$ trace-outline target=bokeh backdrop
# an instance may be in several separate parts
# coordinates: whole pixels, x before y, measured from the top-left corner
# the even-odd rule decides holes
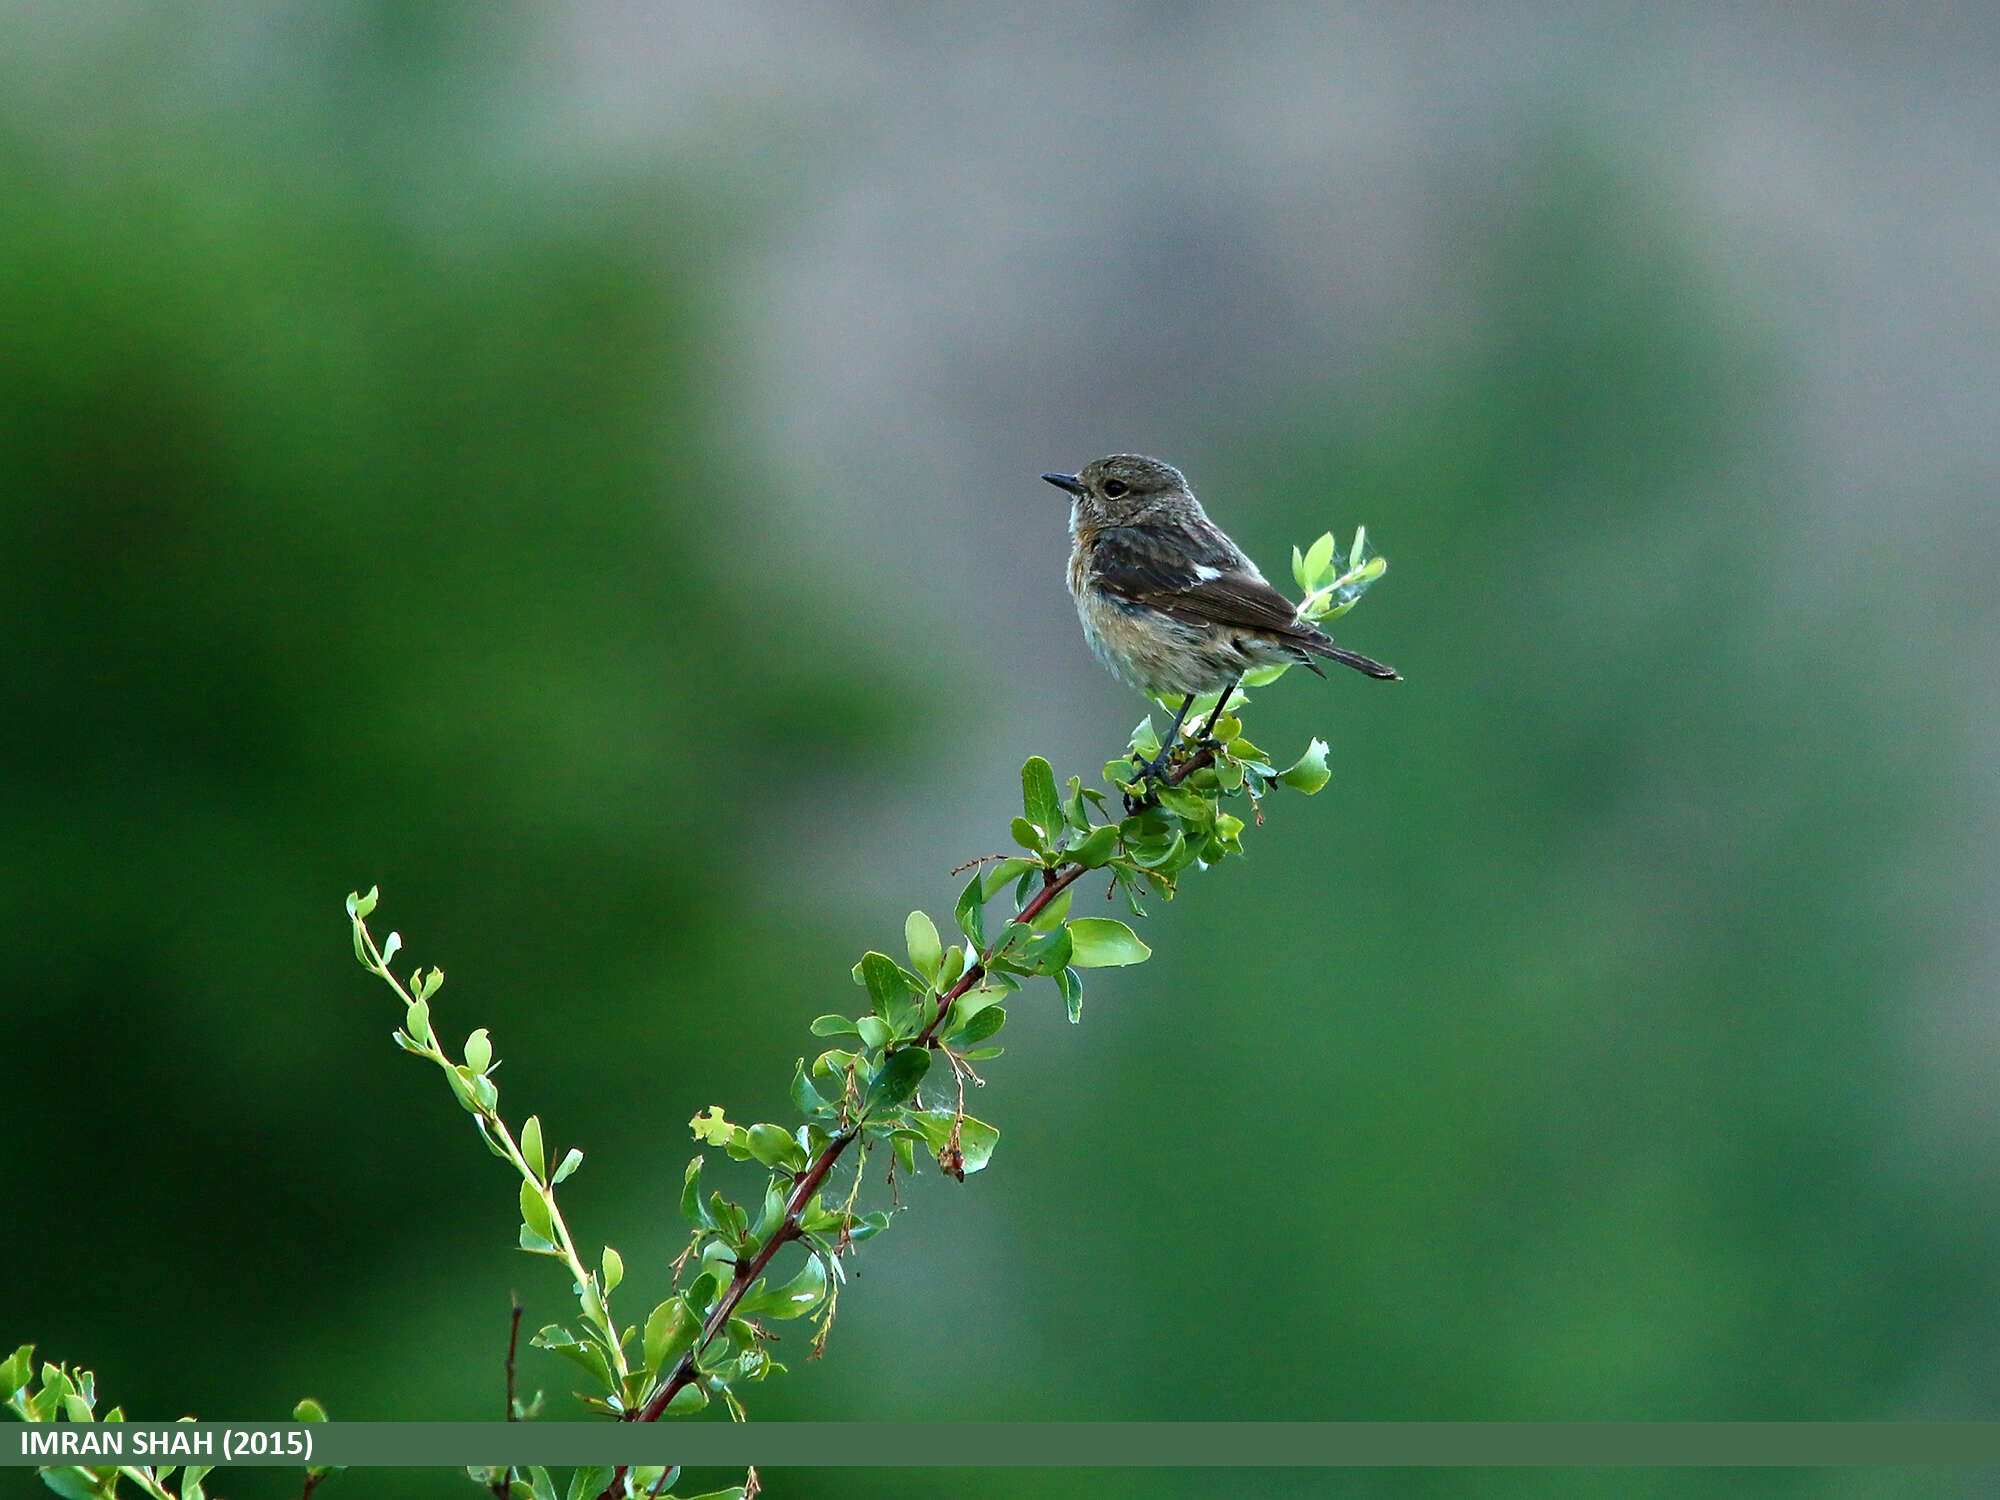
[[[1392,568],[1343,633],[1408,681],[1284,679],[1250,710],[1259,743],[1334,742],[1334,786],[1275,806],[1243,863],[1189,883],[1146,929],[1154,961],[1095,981],[1078,1029],[1049,993],[1019,1006],[977,1111],[1004,1131],[994,1166],[965,1185],[921,1177],[894,1232],[864,1248],[828,1354],[761,1389],[756,1416],[855,1419],[1990,1419],[2000,1398],[1995,596],[2000,466],[2000,27],[1995,16],[1685,7],[1171,8],[1107,2],[1064,7],[15,6],[0,21],[0,820],[4,820],[0,1336],[87,1365],[128,1412],[273,1418],[309,1392],[349,1419],[497,1416],[509,1289],[543,1322],[567,1300],[547,1266],[512,1253],[515,1194],[435,1077],[389,1046],[394,1008],[352,963],[340,899],[377,881],[414,960],[446,967],[440,1030],[493,1029],[508,1103],[589,1152],[567,1202],[581,1236],[624,1251],[631,1304],[665,1287],[691,1113],[775,1116],[811,1016],[850,1003],[846,967],[918,905],[949,909],[952,864],[1001,846],[1023,757],[1091,771],[1144,708],[1088,659],[1062,588],[1063,504],[1035,475],[1127,449],[1168,457],[1276,576],[1292,543],[1364,522]],[[769,1494],[1973,1494],[1982,1477],[1917,1473],[1052,1475],[768,1474]],[[354,1474],[325,1494],[470,1495],[451,1474]],[[531,1354],[523,1373],[567,1413],[565,1366]],[[252,1471],[229,1494],[290,1492]]]

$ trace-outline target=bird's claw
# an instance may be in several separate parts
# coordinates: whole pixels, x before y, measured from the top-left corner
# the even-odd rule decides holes
[[[1123,797],[1128,817],[1134,815],[1155,803],[1157,787],[1167,785],[1166,773],[1171,758],[1173,746],[1165,745],[1150,761],[1141,759],[1136,752],[1131,757],[1138,769],[1137,782],[1145,788],[1144,795],[1136,797],[1129,793]]]

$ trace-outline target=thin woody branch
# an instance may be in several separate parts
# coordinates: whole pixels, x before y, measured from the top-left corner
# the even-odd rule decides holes
[[[1247,796],[1246,814],[1263,823],[1262,799],[1280,785],[1311,795],[1328,783],[1327,746],[1318,739],[1285,771],[1243,735],[1232,681],[1198,734],[1180,733],[1197,695],[1187,693],[1162,744],[1149,717],[1133,731],[1126,758],[1106,764],[1102,789],[1071,776],[1064,791],[1046,760],[1032,755],[1021,769],[1023,815],[1009,829],[1021,853],[983,856],[957,899],[950,945],[927,912],[911,911],[903,927],[909,964],[876,950],[864,954],[853,975],[869,996],[863,1013],[815,1017],[812,1034],[842,1039],[797,1071],[790,1092],[803,1124],[735,1123],[715,1105],[690,1122],[699,1141],[769,1169],[760,1202],[702,1193],[702,1154],[689,1163],[680,1201],[693,1233],[674,1270],[697,1257],[695,1280],[620,1330],[609,1305],[625,1274],[624,1258],[607,1245],[596,1267],[585,1264],[557,1202],[558,1187],[583,1163],[581,1150],[550,1151],[536,1115],[512,1131],[500,1114],[492,1040],[483,1028],[470,1033],[457,1059],[440,1043],[427,1003],[444,980],[440,970],[414,970],[407,985],[390,970],[402,940],[394,932],[378,947],[365,924],[379,893],[348,897],[357,960],[391,987],[406,1011],[397,1044],[437,1065],[489,1149],[520,1177],[520,1248],[561,1261],[574,1282],[581,1322],[544,1326],[530,1341],[585,1369],[603,1394],[580,1392],[589,1406],[625,1421],[651,1421],[719,1399],[739,1421],[745,1414],[742,1387],[784,1367],[771,1358],[763,1319],[816,1318],[809,1357],[817,1357],[834,1320],[848,1247],[890,1227],[892,1212],[859,1206],[867,1173],[857,1168],[843,1204],[828,1204],[826,1186],[856,1141],[891,1146],[890,1189],[923,1148],[960,1181],[989,1162],[1000,1131],[966,1113],[965,1085],[1006,1023],[1005,997],[1036,977],[1052,980],[1073,1023],[1080,1018],[1087,972],[1144,962],[1152,950],[1123,920],[1074,912],[1066,893],[1091,871],[1108,875],[1107,897],[1123,891],[1134,917],[1144,918],[1143,894],[1172,898],[1181,875],[1241,854],[1246,822],[1225,804]],[[1332,617],[1381,571],[1379,560],[1364,561],[1358,535],[1340,573],[1329,534],[1294,559],[1294,575],[1318,604],[1299,618]],[[620,1500],[634,1484],[664,1488],[669,1470],[617,1468],[599,1500]],[[481,1472],[497,1496],[545,1488],[545,1472]],[[940,1053],[953,1069],[957,1101],[922,1098],[924,1082]],[[788,1282],[766,1282],[779,1251],[802,1242],[807,1261]],[[520,1310],[514,1307],[506,1370],[509,1421],[521,1412],[514,1381]],[[1013,914],[989,929],[989,908],[1011,883]],[[1249,679],[1259,687],[1283,668],[1269,667]]]
[[[802,1172],[788,1198],[782,1223],[748,1263],[739,1263],[730,1283],[704,1323],[701,1336],[682,1354],[672,1370],[642,1405],[620,1419],[647,1422],[659,1419],[677,1394],[695,1379],[701,1353],[723,1329],[748,1290],[767,1267],[779,1249],[802,1235],[800,1220],[809,1202],[861,1130],[858,1122],[835,1136]],[[989,945],[957,981],[938,997],[932,1019],[907,1046],[933,1047],[954,1003],[979,985],[996,942]],[[1049,868],[1050,877],[1008,925],[1029,925],[1055,898],[1089,871],[1072,858]],[[1162,778],[1167,785],[1177,786],[1194,772],[1213,763],[1214,751],[1205,747],[1167,770]],[[619,1500],[626,1470],[619,1468],[598,1500]]]

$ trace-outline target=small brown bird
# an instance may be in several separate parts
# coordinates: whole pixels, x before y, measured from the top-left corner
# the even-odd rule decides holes
[[[1315,657],[1336,661],[1379,679],[1396,680],[1401,674],[1378,662],[1337,645],[1270,584],[1243,551],[1208,518],[1180,471],[1162,461],[1135,455],[1115,455],[1095,461],[1076,474],[1048,473],[1040,477],[1073,496],[1068,584],[1087,640],[1097,656],[1122,680],[1150,696],[1184,698],[1150,772],[1160,772],[1197,695],[1214,691],[1222,695],[1198,737],[1205,738],[1245,672],[1264,665],[1299,664],[1324,677]]]

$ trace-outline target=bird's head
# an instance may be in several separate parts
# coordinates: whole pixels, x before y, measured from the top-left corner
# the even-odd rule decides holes
[[[1094,461],[1075,474],[1049,473],[1040,476],[1047,482],[1069,493],[1074,499],[1077,524],[1088,529],[1125,524],[1143,519],[1159,510],[1184,507],[1194,504],[1186,479],[1177,468],[1156,459],[1136,455],[1114,455]]]

